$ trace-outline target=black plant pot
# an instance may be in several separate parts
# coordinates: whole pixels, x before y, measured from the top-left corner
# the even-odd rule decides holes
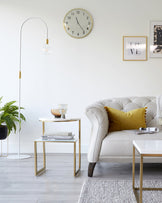
[[[8,130],[7,126],[3,125],[0,125],[0,140],[2,140],[6,139],[8,134]]]

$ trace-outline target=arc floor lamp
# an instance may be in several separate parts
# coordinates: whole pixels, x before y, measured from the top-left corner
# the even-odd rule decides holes
[[[22,24],[20,30],[20,39],[19,56],[19,96],[18,100],[19,102],[18,106],[19,106],[18,112],[19,110],[18,116],[20,121],[21,105],[21,70],[22,66],[21,68],[22,56],[22,34],[23,28],[26,22],[28,22],[28,21],[37,19],[41,21],[45,26],[46,30],[46,38],[45,42],[46,46],[45,48],[45,52],[48,52],[48,42],[49,44],[48,35],[48,27],[45,21],[39,17],[29,17],[31,18],[27,18]],[[28,158],[31,156],[29,155],[24,155],[20,153],[20,130],[21,126],[19,125],[21,125],[19,122],[18,138],[18,154],[16,155],[11,155],[7,157],[10,159],[23,159]]]

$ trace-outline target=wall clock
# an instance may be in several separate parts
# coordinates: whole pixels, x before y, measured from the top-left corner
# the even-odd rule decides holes
[[[72,37],[77,38],[83,38],[87,36],[91,31],[93,26],[93,21],[92,17],[89,12],[84,9],[78,8],[77,8],[70,10],[65,16],[63,22],[65,31]]]

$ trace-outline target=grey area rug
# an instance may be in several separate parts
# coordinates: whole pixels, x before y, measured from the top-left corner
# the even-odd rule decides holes
[[[138,202],[136,198],[139,195],[135,195],[132,188],[132,181],[130,180],[109,180],[94,178],[88,178],[83,184],[78,203],[134,203]],[[143,191],[143,203],[162,203],[162,191],[158,191],[154,190],[155,191]],[[143,181],[143,187],[162,187],[162,181],[161,179],[159,180],[149,180]],[[136,181],[136,186],[135,184],[136,188],[138,183],[139,185],[139,181]]]

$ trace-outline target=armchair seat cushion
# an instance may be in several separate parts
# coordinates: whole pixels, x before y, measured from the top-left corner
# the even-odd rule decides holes
[[[132,156],[133,146],[132,144],[133,140],[158,140],[158,139],[162,140],[162,131],[158,132],[160,133],[148,134],[139,134],[141,135],[136,134],[136,130],[125,130],[121,131],[117,131],[109,133],[103,140],[101,149],[100,156],[108,156],[106,155],[113,156]]]

